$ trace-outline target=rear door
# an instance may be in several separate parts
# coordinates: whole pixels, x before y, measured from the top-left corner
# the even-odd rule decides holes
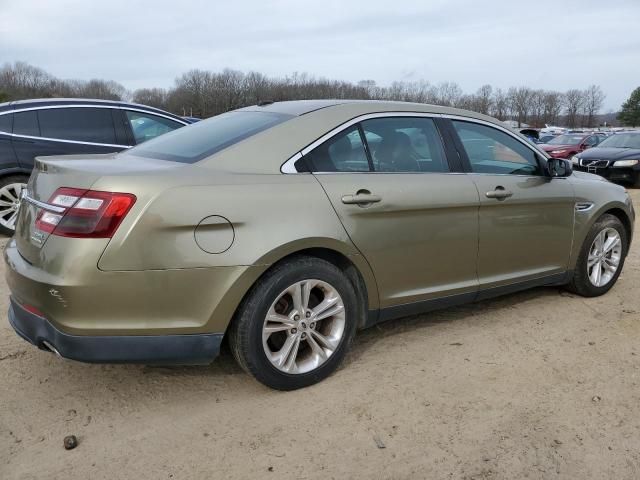
[[[478,195],[472,180],[465,175],[452,173],[435,120],[424,116],[402,116],[372,118],[352,125],[333,136],[306,154],[304,159],[322,185],[351,239],[370,264],[378,284],[381,308],[396,307],[455,294],[466,294],[472,299],[477,289],[476,273],[478,233]]]
[[[42,156],[69,154],[111,153],[126,148],[116,136],[111,108],[68,106],[21,111],[14,114],[13,131],[13,144],[15,152],[21,165],[27,168],[33,167],[35,157]]]
[[[469,176],[477,186],[480,198],[478,275],[481,290],[561,274],[566,271],[572,242],[575,200],[572,186],[566,178],[550,178],[546,173],[541,155],[519,138],[489,124],[460,120],[451,120],[453,129],[457,136],[458,146]]]

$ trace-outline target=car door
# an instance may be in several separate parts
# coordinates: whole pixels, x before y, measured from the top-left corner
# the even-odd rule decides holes
[[[574,213],[574,195],[572,186],[566,178],[550,178],[546,172],[545,159],[524,141],[506,131],[485,123],[452,119],[453,130],[457,135],[457,144],[468,174],[477,187],[480,196],[478,273],[480,290],[551,277],[560,278],[567,270],[573,233]]]
[[[477,218],[478,195],[472,180],[464,175],[451,173],[439,131],[433,119],[420,116],[369,118],[346,128],[309,152],[303,158],[324,189],[351,239],[372,267],[378,286],[382,319],[421,310],[420,303],[447,296],[468,300],[473,299],[477,289],[476,271],[478,232]]]
[[[44,108],[16,112],[14,116],[12,141],[16,155],[21,165],[27,168],[33,167],[34,158],[38,156],[44,156],[70,154],[110,153],[124,149],[123,139],[117,138],[112,115],[112,109],[108,108],[69,106]]]

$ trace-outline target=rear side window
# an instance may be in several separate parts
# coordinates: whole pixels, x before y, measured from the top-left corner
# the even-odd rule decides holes
[[[454,126],[468,156],[472,173],[499,174],[530,175],[543,175],[534,152],[522,143],[511,136],[495,128],[470,122],[458,121],[452,121]]]
[[[24,112],[19,112],[14,114],[13,133],[18,135],[37,136],[41,135],[38,123],[37,111],[26,111]]]
[[[101,108],[69,107],[38,110],[38,118],[42,137],[57,139],[108,144],[117,144],[111,111],[107,108]]]
[[[440,136],[433,120],[428,118],[412,117],[398,117],[396,118],[380,118],[363,121],[362,126],[372,158],[374,170],[378,172],[448,172],[449,170]]]
[[[150,114],[133,111],[126,111],[126,115],[135,139],[136,144],[142,143],[181,127],[183,124],[165,118]]]
[[[0,132],[11,133],[12,131],[13,118],[13,114],[3,114],[5,115],[0,115]]]
[[[235,111],[222,114],[173,131],[149,141],[126,152],[125,156],[129,154],[143,157],[187,163],[194,163],[267,129],[271,128],[293,117],[292,115],[267,112]]]
[[[357,126],[354,126],[339,133],[323,143],[304,157],[314,172],[369,172],[370,168],[363,143]]]

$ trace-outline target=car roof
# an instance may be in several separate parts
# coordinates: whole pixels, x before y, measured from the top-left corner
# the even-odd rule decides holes
[[[39,99],[32,99],[11,101],[11,102],[0,103],[0,113],[11,111],[24,109],[48,107],[53,106],[76,105],[97,105],[102,106],[125,107],[140,109],[151,112],[155,112],[185,122],[181,117],[166,111],[156,108],[144,105],[129,102],[109,100],[78,98],[41,98]]]
[[[494,118],[476,112],[450,107],[428,104],[397,101],[367,100],[327,99],[329,100],[300,100],[276,102],[268,102],[239,109],[238,111],[261,111],[286,114],[296,116],[300,116],[321,110],[329,109],[347,111],[356,111],[360,114],[366,113],[389,112],[412,112],[442,114],[480,119],[505,127]]]

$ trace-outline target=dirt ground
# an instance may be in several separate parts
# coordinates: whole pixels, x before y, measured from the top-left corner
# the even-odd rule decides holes
[[[612,291],[600,298],[583,299],[554,288],[542,288],[489,301],[392,322],[360,333],[342,369],[319,385],[289,394],[268,390],[240,371],[226,351],[211,367],[97,366],[64,361],[32,347],[14,335],[5,318],[0,323],[0,479],[69,479],[358,478],[385,479],[444,478],[485,479],[556,478],[640,479],[640,227],[636,226],[636,240],[619,281]],[[80,445],[72,451],[63,450],[63,438],[71,433],[77,435]],[[6,312],[8,291],[2,282],[0,311]],[[640,189],[633,192],[636,205],[640,205]]]

